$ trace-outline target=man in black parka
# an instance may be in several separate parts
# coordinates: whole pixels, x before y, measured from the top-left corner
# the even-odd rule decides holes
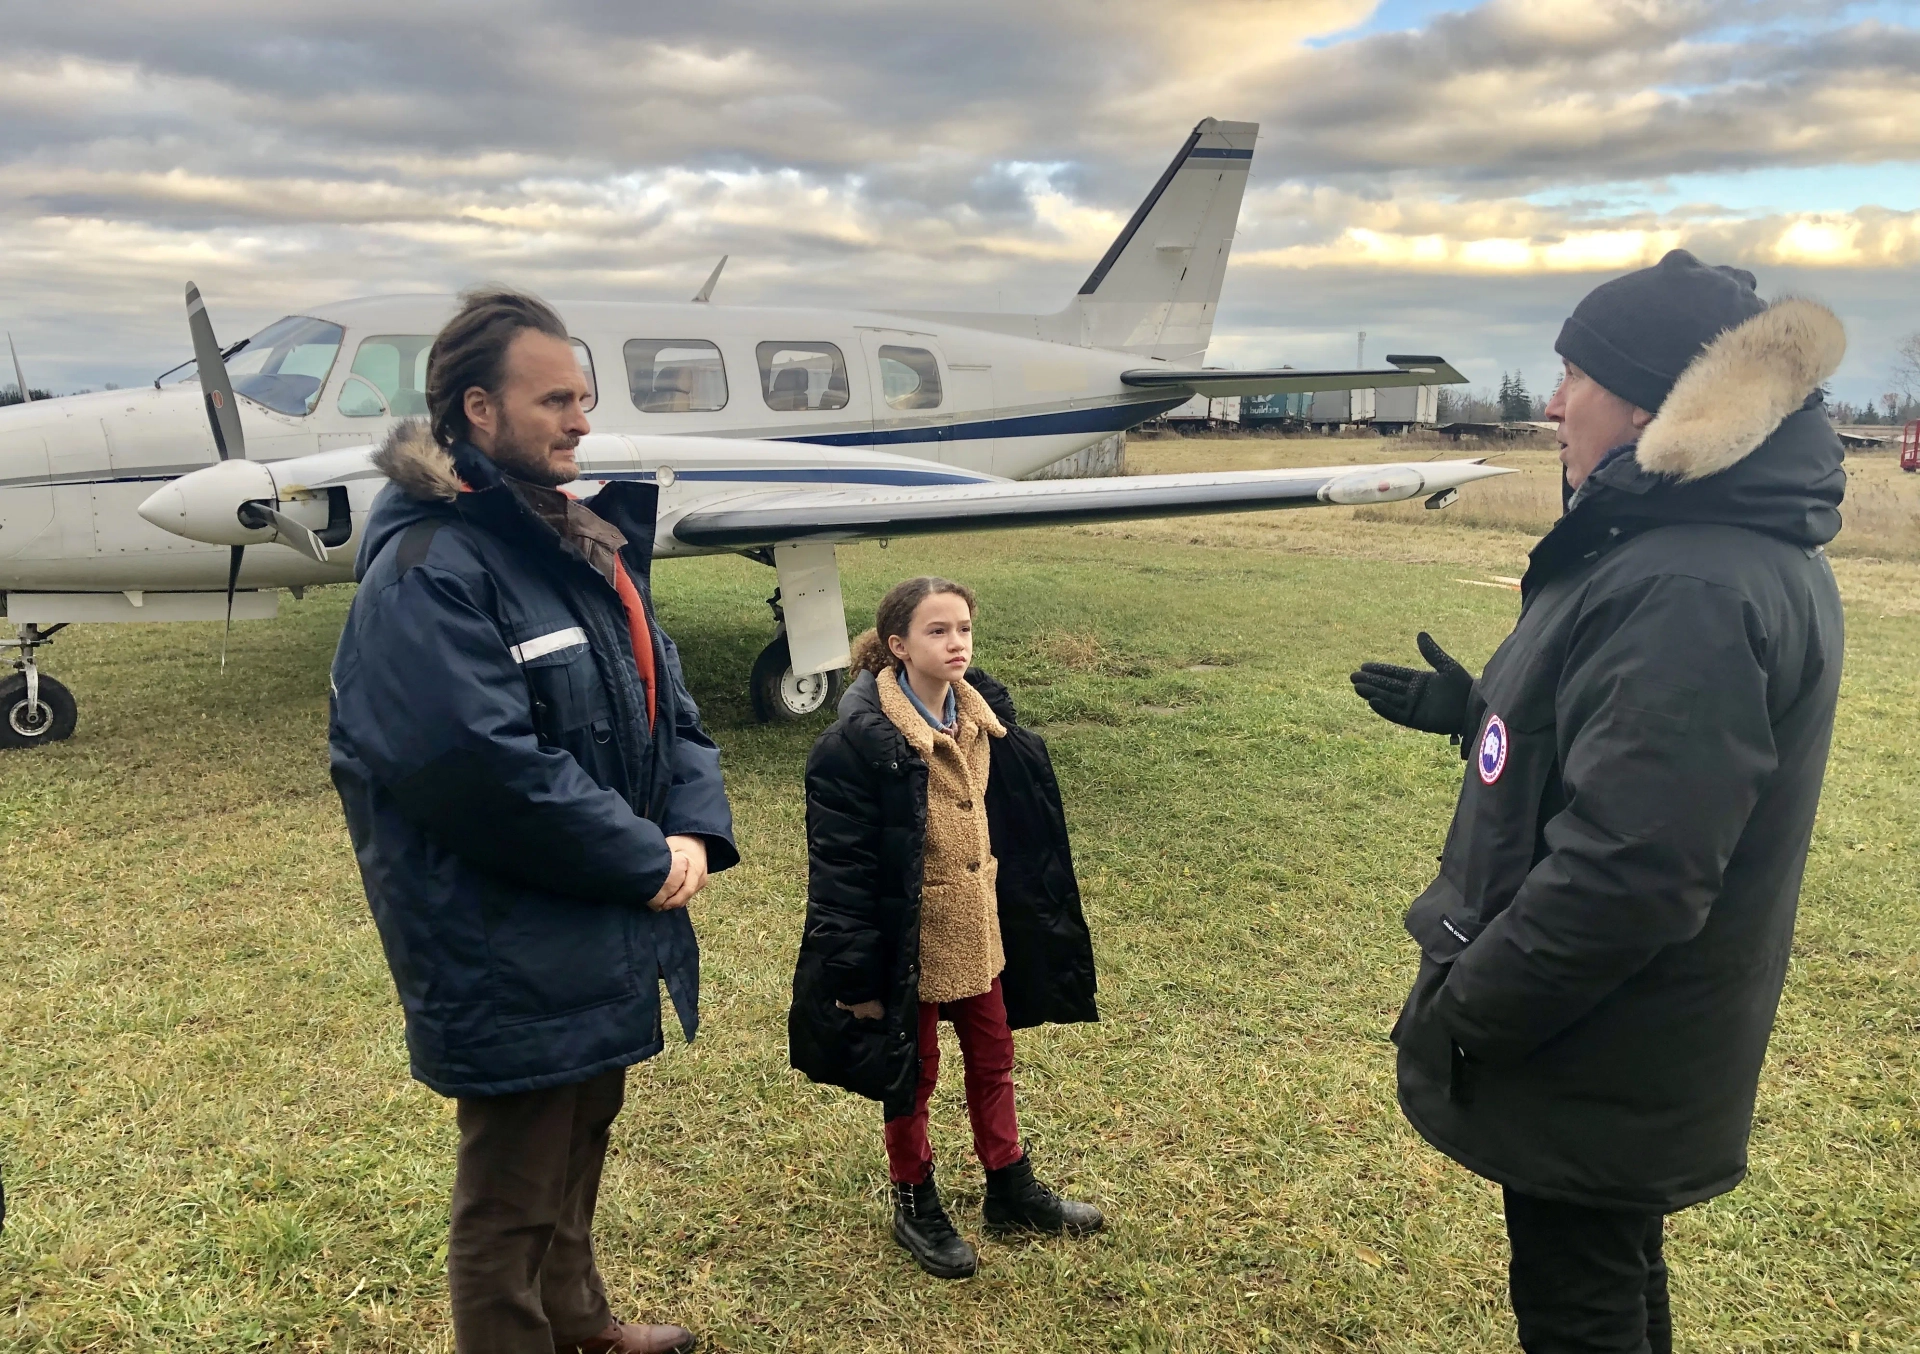
[[[1606,283],[1581,302],[1556,343],[1567,369],[1547,414],[1559,421],[1569,507],[1530,555],[1519,623],[1476,682],[1422,634],[1431,673],[1369,663],[1353,679],[1378,713],[1410,727],[1461,736],[1469,766],[1437,876],[1405,919],[1424,957],[1397,1026],[1400,1102],[1410,1122],[1433,1146],[1505,1188],[1514,1310],[1528,1354],[1670,1350],[1662,1217],[1731,1189],[1743,1178],[1757,1082],[1788,963],[1797,901],[1828,752],[1842,662],[1842,609],[1823,547],[1837,532],[1846,476],[1819,392],[1845,350],[1840,322],[1811,301],[1761,302],[1751,275],[1672,252],[1656,266]]]
[[[460,1138],[447,1257],[457,1352],[635,1354],[691,1348],[687,1330],[614,1321],[593,1257],[591,1224],[610,1128],[623,1103],[626,1068],[663,1048],[659,987],[664,980],[689,1039],[696,1025],[700,962],[686,906],[712,872],[738,860],[717,751],[681,678],[678,654],[652,613],[649,584],[656,488],[615,482],[586,504],[557,489],[580,477],[575,455],[591,393],[559,317],[541,301],[515,292],[472,293],[434,342],[428,380],[432,424],[400,423],[374,458],[389,480],[369,518],[357,570],[360,581],[332,670],[331,770],[403,1009],[414,1077],[456,1101]]]

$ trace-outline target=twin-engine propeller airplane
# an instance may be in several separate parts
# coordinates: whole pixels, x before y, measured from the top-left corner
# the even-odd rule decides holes
[[[1021,478],[1194,396],[1454,383],[1465,379],[1441,358],[1393,356],[1379,369],[1231,371],[1201,369],[1254,146],[1256,124],[1201,121],[1068,306],[1050,316],[717,306],[708,300],[719,269],[691,304],[559,303],[597,398],[593,432],[578,447],[584,494],[618,478],[659,485],[658,557],[740,552],[776,569],[775,635],[752,669],[753,704],[763,719],[801,717],[835,698],[849,651],[835,552],[839,543],[925,534],[1427,497],[1428,507],[1444,506],[1464,483],[1507,472],[1473,461],[1032,482]],[[29,402],[0,411],[0,585],[21,656],[0,686],[0,746],[45,744],[70,735],[77,715],[71,692],[37,670],[37,649],[71,622],[255,619],[275,615],[279,589],[350,580],[361,527],[384,480],[370,458],[394,420],[424,414],[428,348],[456,301],[435,294],[360,299],[291,315],[222,352],[196,289],[187,287],[193,374],[152,388]]]

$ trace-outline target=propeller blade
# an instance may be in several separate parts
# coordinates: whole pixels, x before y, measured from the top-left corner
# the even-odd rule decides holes
[[[28,402],[33,398],[25,379],[10,332],[7,336],[10,353],[20,399],[22,403]]]
[[[227,603],[225,629],[223,633],[221,651],[221,672],[226,670],[228,640],[230,639],[235,593],[245,549],[241,544],[230,547],[230,560],[226,599]]]
[[[186,302],[197,367],[210,424],[220,460],[247,459],[238,406],[231,382],[205,306],[197,287],[189,281],[186,288]]]
[[[240,515],[243,524],[252,527],[270,526],[277,532],[278,541],[317,563],[324,565],[330,563],[329,550],[311,529],[293,518],[262,501],[252,501],[243,505]]]

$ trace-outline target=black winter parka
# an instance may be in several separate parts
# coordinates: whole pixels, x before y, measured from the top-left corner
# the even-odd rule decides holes
[[[881,708],[872,672],[861,673],[840,701],[838,720],[818,738],[806,767],[809,897],[789,1020],[791,1066],[816,1080],[881,1101],[889,1118],[910,1112],[919,1068],[917,1037],[919,929],[927,811],[928,769]],[[965,677],[1007,728],[1006,737],[992,739],[986,809],[993,853],[998,862],[998,915],[1007,966],[1000,979],[1012,1028],[1098,1020],[1093,952],[1073,868],[1059,786],[1043,738],[1019,724],[1006,687],[977,669]],[[884,1018],[864,1021],[837,1007],[881,999]]]
[[[1396,1026],[1401,1107],[1422,1136],[1471,1170],[1526,1194],[1590,1206],[1668,1212],[1731,1189],[1743,1177],[1757,1081],[1786,973],[1799,891],[1824,773],[1841,674],[1843,612],[1823,545],[1837,533],[1845,480],[1841,450],[1816,394],[1844,347],[1837,319],[1807,302],[1784,302],[1717,339],[1684,375],[1639,443],[1604,460],[1531,555],[1519,622],[1476,684],[1463,787],[1437,878],[1411,907],[1405,925],[1424,953],[1418,977]]]

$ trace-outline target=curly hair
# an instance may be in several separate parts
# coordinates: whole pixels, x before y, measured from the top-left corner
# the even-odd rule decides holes
[[[898,665],[887,644],[887,639],[896,635],[904,637],[909,633],[913,617],[921,603],[929,597],[943,594],[959,596],[966,604],[970,614],[978,613],[975,593],[963,584],[942,577],[922,576],[899,582],[885,594],[877,609],[876,626],[862,633],[852,644],[851,669],[879,673]]]

